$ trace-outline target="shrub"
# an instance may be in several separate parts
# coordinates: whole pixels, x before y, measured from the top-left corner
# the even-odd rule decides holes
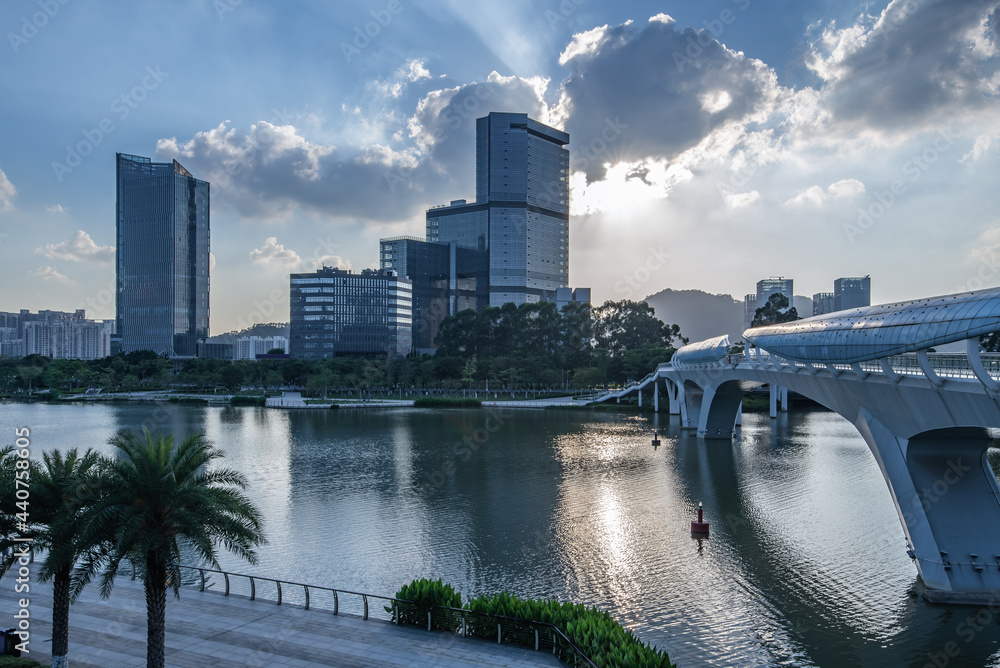
[[[482,408],[482,401],[474,398],[457,398],[435,397],[420,397],[414,400],[414,406],[421,408]]]
[[[266,406],[266,398],[259,396],[233,395],[230,400],[231,405],[236,406]]]
[[[435,581],[423,578],[402,586],[394,597],[400,601],[394,601],[391,607],[386,607],[385,611],[393,614],[392,620],[400,624],[411,624],[427,627],[427,614],[433,606],[453,608],[462,608],[461,594],[455,591],[450,584],[445,585],[440,579]],[[439,616],[433,622],[432,627],[444,630],[453,630],[454,622],[451,615]]]
[[[511,624],[504,637],[506,641],[529,646],[534,646],[534,635],[531,622],[539,622],[557,627],[585,654],[600,667],[616,667],[647,666],[655,668],[673,668],[666,652],[639,641],[633,632],[622,627],[608,612],[578,604],[542,599],[523,599],[503,593],[488,596],[484,595],[470,599],[464,606],[468,611],[490,616],[502,616],[526,621],[522,628]],[[395,598],[414,603],[399,605],[399,623],[408,623],[426,627],[429,606],[438,605],[461,607],[461,595],[440,581],[418,580],[401,588]],[[496,640],[497,631],[494,622],[482,626],[471,619],[467,631],[468,635]],[[458,627],[457,614],[442,616],[440,622],[432,617],[433,628],[452,630]],[[386,608],[387,612],[395,612],[396,604],[392,609]]]

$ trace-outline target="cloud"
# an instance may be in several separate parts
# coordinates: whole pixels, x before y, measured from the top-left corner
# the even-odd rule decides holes
[[[315,266],[310,268],[311,271],[325,266],[338,268],[347,270],[352,268],[351,262],[337,255],[325,255],[315,260]]]
[[[727,151],[740,141],[748,123],[761,123],[775,111],[778,101],[789,94],[778,86],[776,74],[763,63],[726,48],[707,30],[681,29],[668,17],[657,17],[645,24],[626,23],[611,27],[606,26],[576,35],[560,59],[571,71],[563,83],[561,97],[553,116],[564,120],[574,151],[572,170],[583,169],[590,180],[603,178],[605,163],[641,161],[652,158],[672,161],[711,137],[728,140]],[[601,161],[588,160],[587,151],[605,145]]]
[[[877,18],[862,15],[855,24],[841,28],[830,22],[810,44],[805,64],[822,80],[823,104],[831,113],[836,126],[844,132],[874,129],[888,135],[908,135],[913,130],[923,131],[932,125],[990,112],[998,92],[991,87],[1000,71],[996,32],[991,26],[997,11],[996,0],[966,0],[962,2],[892,0]]]
[[[71,282],[69,278],[50,266],[42,266],[29,273],[39,277],[44,280],[48,281],[50,280],[61,283],[67,283]]]
[[[416,59],[412,59],[406,63],[406,77],[409,82],[416,82],[431,77],[429,70],[425,67],[423,62]]]
[[[69,241],[46,245],[35,250],[52,259],[61,259],[79,262],[88,262],[109,263],[114,261],[115,251],[114,246],[98,246],[85,231],[79,229]]]
[[[295,251],[288,249],[283,245],[278,243],[276,237],[273,236],[266,239],[264,245],[260,248],[255,249],[250,252],[250,259],[256,263],[268,265],[295,266],[301,264],[301,259]]]
[[[387,142],[340,149],[331,144],[307,139],[303,130],[290,124],[276,125],[262,121],[243,132],[223,122],[186,140],[173,137],[157,141],[157,155],[164,159],[177,159],[197,177],[211,182],[214,204],[218,200],[230,202],[244,218],[284,220],[300,208],[342,219],[359,218],[371,222],[399,222],[419,215],[428,206],[472,194],[475,145],[475,119],[492,111],[518,109],[545,123],[549,110],[543,98],[549,82],[544,78],[503,77],[494,71],[487,80],[431,90],[421,97],[409,114],[401,114],[398,127]],[[417,77],[421,67],[409,67]]]
[[[59,204],[46,207],[46,211],[53,213],[67,213],[68,209]]]
[[[17,193],[15,186],[11,183],[2,169],[0,169],[0,212],[6,212],[14,209],[13,200]]]
[[[821,186],[815,185],[801,192],[791,199],[784,203],[789,206],[799,206],[810,205],[818,207],[831,199],[848,199],[856,197],[864,193],[866,189],[863,183],[855,179],[844,179],[834,183],[824,190]]]
[[[745,207],[760,201],[761,197],[758,191],[754,190],[748,192],[734,193],[724,192],[723,197],[725,204],[731,208],[738,208]]]
[[[962,157],[961,162],[965,164],[978,162],[991,152],[994,146],[998,144],[998,140],[1000,140],[1000,131],[990,132],[979,135],[975,140],[973,147],[966,155]]]

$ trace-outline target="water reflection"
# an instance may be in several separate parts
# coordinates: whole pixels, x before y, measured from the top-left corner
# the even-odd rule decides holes
[[[681,665],[917,666],[997,666],[1000,629],[995,615],[964,607],[929,606],[920,596],[920,583],[906,554],[902,530],[874,459],[851,425],[826,411],[783,414],[779,420],[747,414],[737,441],[701,441],[665,416],[647,418],[571,412],[513,412],[490,424],[483,411],[280,411],[251,408],[113,405],[68,406],[8,404],[0,406],[0,427],[31,425],[37,454],[52,447],[93,446],[101,449],[118,428],[134,428],[150,421],[182,436],[202,430],[228,453],[224,464],[242,471],[264,513],[269,540],[255,573],[388,595],[412,577],[441,577],[469,595],[506,589],[523,596],[554,596],[606,607],[644,639],[668,648]],[[700,501],[712,526],[709,540],[693,540],[688,529]],[[251,568],[225,556],[223,564],[241,572]],[[659,449],[649,444],[654,428],[662,435]]]

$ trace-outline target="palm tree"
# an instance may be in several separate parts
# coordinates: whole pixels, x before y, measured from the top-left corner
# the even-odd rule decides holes
[[[31,523],[40,528],[34,537],[33,546],[46,550],[46,557],[39,572],[39,580],[53,582],[52,643],[52,668],[64,668],[68,667],[69,611],[71,600],[72,571],[80,555],[77,539],[80,518],[94,500],[103,460],[97,453],[89,449],[80,456],[75,448],[63,453],[56,451],[43,453],[43,466],[31,466]],[[72,588],[76,598],[86,581]]]
[[[242,475],[230,469],[209,470],[208,465],[224,454],[200,433],[175,444],[173,437],[144,430],[142,434],[123,431],[108,441],[118,449],[118,456],[108,463],[98,501],[91,507],[82,523],[80,539],[84,545],[104,545],[102,556],[91,555],[79,565],[81,582],[102,567],[101,596],[110,596],[116,574],[126,558],[136,565],[143,580],[147,607],[147,668],[163,668],[165,660],[165,609],[168,584],[179,597],[181,546],[190,547],[207,563],[218,569],[217,546],[221,545],[251,563],[256,563],[255,547],[264,543],[260,513],[243,492],[247,485]]]

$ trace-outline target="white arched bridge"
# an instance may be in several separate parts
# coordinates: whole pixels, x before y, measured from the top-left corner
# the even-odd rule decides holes
[[[1000,603],[1000,487],[985,454],[1000,428],[1000,358],[980,354],[979,336],[1000,330],[1000,288],[849,310],[745,331],[746,354],[730,354],[728,336],[686,345],[644,379],[620,391],[603,396],[600,402],[637,394],[641,404],[644,392],[658,408],[661,391],[667,393],[671,413],[680,415],[682,427],[695,430],[704,439],[731,439],[739,419],[743,394],[757,386],[770,385],[773,418],[777,395],[793,390],[842,415],[856,426],[874,455],[886,481],[919,572],[926,586],[925,596],[932,601],[964,603]],[[930,348],[967,340],[966,353],[932,353]]]

